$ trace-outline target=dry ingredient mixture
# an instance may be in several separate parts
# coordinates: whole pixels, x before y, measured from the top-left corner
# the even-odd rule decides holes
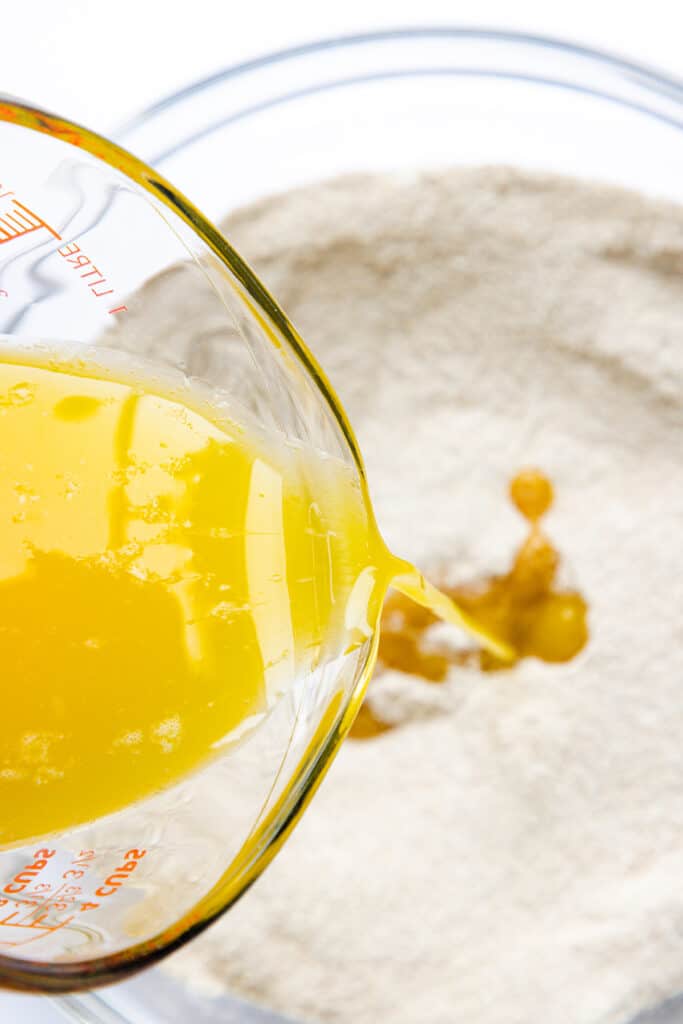
[[[166,969],[210,992],[230,990],[305,1021],[410,1024],[616,1024],[683,988],[683,619],[683,486],[679,467],[683,420],[683,209],[611,188],[493,168],[395,177],[348,177],[278,196],[239,211],[224,230],[281,301],[333,379],[360,439],[379,522],[390,545],[460,592],[477,593],[478,581],[508,578],[530,526],[505,496],[510,479],[522,466],[539,466],[552,481],[556,500],[544,510],[542,528],[561,558],[555,585],[588,601],[590,640],[581,653],[563,665],[526,658],[509,671],[489,672],[457,652],[449,627],[418,628],[419,654],[441,657],[435,679],[393,667],[385,654],[368,692],[368,708],[385,727],[345,744],[324,785],[284,850],[247,896],[216,925],[167,962]],[[186,299],[173,281],[169,298],[180,308]],[[387,636],[401,611],[395,606],[386,613]]]
[[[464,585],[442,585],[443,591],[482,628],[504,641],[515,656],[503,658],[469,638],[471,646],[453,649],[452,644],[432,645],[429,635],[439,620],[431,610],[415,603],[400,591],[389,595],[384,602],[378,654],[378,672],[387,667],[436,683],[444,682],[452,665],[478,667],[482,671],[507,671],[522,657],[536,657],[551,663],[565,663],[578,655],[588,642],[587,605],[581,593],[556,586],[560,565],[560,555],[542,529],[541,521],[553,502],[552,484],[539,469],[524,469],[510,483],[510,498],[529,524],[529,533],[515,554],[510,571]],[[379,717],[369,698],[362,705],[351,730],[353,738],[367,739],[393,728],[394,724]]]

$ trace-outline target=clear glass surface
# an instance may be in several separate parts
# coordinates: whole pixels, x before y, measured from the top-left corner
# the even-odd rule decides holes
[[[197,199],[213,222],[250,201],[309,182],[351,171],[407,170],[456,165],[507,164],[574,175],[629,187],[683,202],[683,89],[681,84],[641,66],[560,42],[501,32],[427,28],[327,41],[255,60],[215,75],[156,105],[121,132],[123,142]],[[153,970],[134,981],[96,994],[72,996],[60,1004],[77,1020],[145,1023],[150,1021],[271,1019],[226,997],[213,1000],[176,992],[173,984]],[[638,1024],[672,1024],[683,1019],[680,1001],[673,1000],[638,1019]]]
[[[506,164],[603,180],[674,199],[681,197],[681,84],[644,67],[559,41],[495,31],[427,29],[373,34],[313,44],[248,62],[199,82],[152,107],[121,132],[127,146],[164,171],[188,193],[199,197],[208,216],[215,222],[231,210],[263,196],[345,172],[396,171],[459,165]]]
[[[343,172],[392,171],[463,165],[506,164],[607,182],[683,202],[683,85],[649,68],[559,41],[504,32],[446,28],[400,31],[329,40],[264,57],[218,73],[158,103],[121,132],[122,140],[198,198],[215,222],[246,203]],[[158,1000],[168,981],[152,971],[134,982],[95,996],[75,997],[97,1014],[115,1008],[134,1024],[153,1019],[174,1020],[170,1008],[160,1012]],[[201,1020],[250,1020],[249,1011],[226,995],[212,1001],[188,992],[185,996]],[[638,1024],[675,1024],[683,1020],[683,1000],[674,999],[638,1018]]]
[[[163,178],[116,146],[54,116],[6,99],[0,105],[0,151],[3,155],[0,195],[0,345],[13,350],[50,350],[66,341],[73,355],[96,352],[97,359],[114,370],[140,358],[139,318],[161,326],[152,352],[147,334],[143,369],[156,378],[230,400],[268,430],[315,447],[362,470],[350,429],[319,368],[275,302],[207,220]],[[182,943],[228,906],[264,867],[300,812],[349,724],[372,658],[373,644],[370,640],[351,653],[336,653],[271,701],[259,725],[184,781],[117,813],[0,854],[0,985],[29,990],[62,991],[87,987],[125,975]],[[191,312],[183,326],[187,343],[179,354],[164,344],[164,310],[154,285],[166,273],[183,275],[187,293],[196,296],[211,321],[211,331],[196,329]],[[255,798],[248,810],[231,806],[248,779]],[[197,823],[215,822],[210,842]],[[199,798],[198,780],[209,781]]]

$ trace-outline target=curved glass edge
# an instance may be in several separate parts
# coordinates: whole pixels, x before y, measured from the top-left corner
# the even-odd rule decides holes
[[[247,90],[252,81],[261,81],[265,71],[285,74],[288,67],[298,67],[328,56],[356,58],[359,51],[370,46],[376,58],[381,51],[389,59],[405,45],[420,43],[434,47],[452,44],[457,61],[443,70],[500,77],[514,77],[579,89],[579,80],[592,70],[607,74],[612,91],[593,88],[593,93],[632,106],[631,91],[647,94],[648,104],[636,105],[642,112],[652,114],[683,128],[679,112],[683,102],[683,80],[611,53],[551,37],[496,29],[436,26],[395,29],[336,37],[285,49],[225,68],[162,99],[119,128],[116,136],[145,144],[154,162],[162,162],[195,137],[203,135],[228,121],[248,115],[255,105],[251,96],[242,96],[240,89]],[[517,73],[501,66],[501,56],[510,61],[512,52],[550,60],[546,73],[523,67]],[[206,123],[196,123],[196,100],[200,95],[206,101],[219,95],[221,101],[219,121],[212,121],[208,101],[205,110]],[[463,67],[469,44],[487,47],[478,67]],[[310,91],[316,92],[325,85],[343,84],[338,76],[344,72],[335,64],[334,69],[325,67],[328,83],[317,82]],[[183,136],[179,133],[184,103],[192,101],[194,113]],[[279,83],[274,83],[275,101],[282,102],[285,97]],[[409,67],[401,64],[400,71],[419,73],[414,60]],[[271,104],[259,98],[258,110]],[[383,71],[375,66],[376,76],[382,77]],[[223,101],[229,101],[229,116]]]
[[[316,754],[305,755],[298,774],[304,782],[290,806],[277,804],[228,871],[205,899],[176,926],[144,944],[88,964],[61,965],[46,977],[44,964],[25,961],[20,973],[11,958],[0,957],[0,976],[4,985],[20,991],[34,991],[38,987],[54,993],[82,990],[117,981],[161,959],[207,927],[243,894],[278,852],[317,789],[357,713],[374,667],[378,638],[376,633],[368,660],[332,734]],[[325,375],[283,312],[226,240],[187,199],[156,172],[121,147],[64,119],[5,97],[0,97],[0,118],[53,135],[82,148],[125,173],[192,226],[266,312],[311,373],[339,423],[362,473],[362,464],[353,433]],[[683,107],[683,82],[646,66],[625,60],[606,52],[547,37],[498,30],[446,27],[442,28],[405,29],[333,38],[284,50],[225,69],[154,104],[117,132],[126,138],[176,104],[201,91],[260,68],[330,49],[375,42],[431,38],[473,39],[521,44],[586,58],[597,67],[606,67],[636,80],[638,86]],[[7,960],[23,977],[3,977]],[[657,1011],[637,1020],[660,1021]],[[66,972],[78,974],[82,977],[66,977]],[[26,964],[36,968],[29,975]]]
[[[609,51],[586,46],[551,36],[481,27],[443,26],[420,26],[409,28],[399,28],[329,37],[318,41],[282,49],[227,67],[177,90],[147,107],[119,128],[118,134],[123,136],[147,124],[149,120],[182,101],[224,81],[264,67],[332,49],[356,46],[369,43],[431,38],[436,39],[473,40],[527,44],[533,47],[555,50],[568,54],[593,60],[603,66],[608,65],[619,71],[639,75],[641,85],[648,84],[672,93],[674,98],[683,103],[683,80],[663,72],[656,68],[633,61]]]
[[[323,777],[340,744],[353,722],[374,666],[378,639],[376,631],[359,661],[349,697],[340,691],[333,722],[328,714],[311,741],[294,774],[292,784],[273,807],[213,889],[177,923],[150,940],[129,947],[117,953],[87,961],[52,964],[0,955],[0,984],[15,991],[57,993],[77,991],[112,982],[142,969],[186,942],[232,905],[269,863],[295,825]],[[48,135],[86,151],[124,174],[181,218],[222,261],[259,310],[265,313],[277,334],[272,343],[285,342],[300,359],[321,394],[348,445],[360,476],[365,474],[356,440],[342,407],[321,368],[284,313],[232,246],[186,197],[149,166],[118,145],[74,123],[13,99],[0,96],[0,120]]]
[[[634,88],[647,94],[651,107],[640,106],[641,112],[661,116],[683,130],[683,115],[675,120],[666,114],[672,108],[683,111],[683,80],[653,67],[627,59],[610,52],[547,36],[481,27],[430,26],[397,29],[333,37],[273,52],[223,69],[183,88],[144,109],[140,114],[119,127],[116,136],[125,139],[144,134],[158,127],[163,114],[172,113],[187,100],[225,85],[233,84],[255,72],[340,48],[349,49],[370,43],[388,43],[424,39],[504,43],[527,47],[531,51],[547,51],[561,59],[579,58],[585,67],[609,72],[618,83],[628,88]],[[683,995],[678,995],[629,1019],[629,1024],[683,1024]],[[152,137],[160,155],[169,141],[163,134]],[[93,1005],[108,1009],[99,996],[92,994]],[[617,94],[609,98],[619,104],[630,105]],[[494,66],[487,71],[491,77],[499,77]],[[565,81],[567,88],[577,87],[577,82]]]
[[[360,477],[365,480],[365,470],[354,432],[341,404],[324,372],[308,347],[275,300],[235,249],[194,204],[159,173],[121,146],[75,123],[43,110],[0,94],[0,120],[42,133],[86,151],[122,173],[169,209],[194,231],[207,247],[226,267],[232,276],[272,325],[275,337],[266,332],[269,341],[275,345],[283,343],[293,351],[316,387],[350,451]]]
[[[370,640],[359,651],[357,675],[349,695],[339,692],[326,710],[293,775],[293,782],[280,797],[213,888],[175,924],[153,938],[111,955],[87,961],[55,964],[0,956],[0,984],[17,992],[34,993],[38,991],[54,995],[79,992],[123,980],[154,964],[192,939],[228,910],[244,894],[273,859],[293,830],[324,778],[341,744],[348,734],[362,702],[375,665],[380,631],[375,630]]]

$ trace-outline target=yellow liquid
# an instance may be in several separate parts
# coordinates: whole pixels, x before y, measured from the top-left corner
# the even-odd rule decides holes
[[[554,496],[551,481],[539,469],[524,469],[510,481],[509,496],[528,524],[530,533],[516,553],[510,571],[462,585],[445,585],[442,595],[456,602],[457,608],[476,621],[480,638],[494,636],[508,646],[506,651],[499,651],[488,641],[473,649],[446,650],[424,645],[424,640],[437,619],[435,604],[407,600],[408,590],[388,598],[383,607],[378,658],[380,668],[396,669],[434,684],[444,682],[452,665],[475,667],[486,673],[509,669],[522,657],[532,657],[551,663],[568,662],[577,656],[588,643],[587,602],[579,592],[558,587],[559,553],[541,529],[540,522],[553,503]],[[356,739],[372,739],[394,728],[392,723],[381,718],[366,700],[352,725],[351,736]]]
[[[87,822],[144,797],[180,779],[261,717],[298,674],[365,641],[374,628],[390,581],[443,616],[463,626],[461,613],[408,565],[390,556],[377,530],[366,494],[349,467],[312,451],[268,442],[203,406],[186,404],[177,393],[154,391],[146,381],[117,379],[92,363],[14,361],[0,362],[0,664],[2,668],[3,710],[0,743],[0,845],[8,845]]]

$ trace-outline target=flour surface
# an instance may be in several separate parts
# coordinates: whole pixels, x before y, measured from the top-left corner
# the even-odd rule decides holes
[[[507,568],[525,527],[504,496],[508,479],[524,465],[538,465],[552,478],[557,500],[545,526],[563,557],[564,572],[589,600],[591,641],[579,659],[560,667],[527,660],[511,672],[485,676],[458,668],[441,687],[395,672],[373,679],[370,699],[398,728],[368,742],[347,742],[292,839],[258,883],[219,923],[167,962],[167,969],[212,991],[231,990],[304,1020],[345,1024],[617,1024],[683,988],[683,480],[683,209],[609,188],[500,168],[425,174],[413,178],[349,177],[279,196],[238,212],[223,227],[283,305],[333,380],[360,438],[379,521],[393,549],[439,577],[464,581]],[[182,288],[172,287],[168,300],[182,308]]]

